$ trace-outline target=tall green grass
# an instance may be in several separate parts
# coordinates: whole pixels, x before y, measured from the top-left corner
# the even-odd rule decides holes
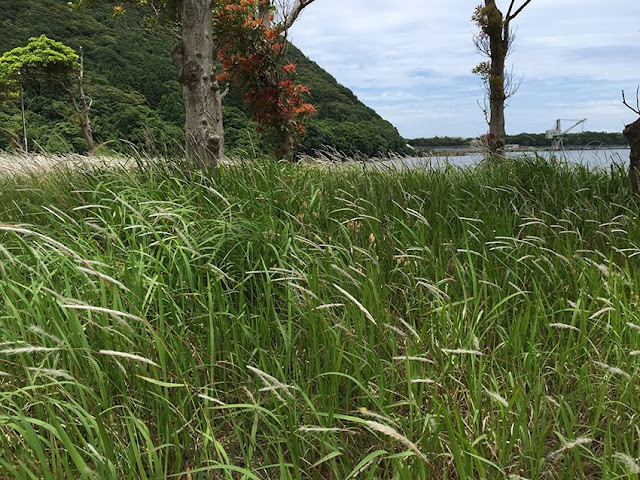
[[[220,478],[225,479],[303,479],[638,478],[640,449],[640,306],[640,227],[637,201],[629,194],[622,169],[605,172],[524,159],[476,168],[396,171],[328,165],[318,167],[254,162],[223,167],[216,175],[184,175],[170,165],[152,164],[136,169],[75,169],[0,181],[0,477],[27,479],[95,478],[108,479]]]

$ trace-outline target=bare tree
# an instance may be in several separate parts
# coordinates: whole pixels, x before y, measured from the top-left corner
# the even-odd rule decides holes
[[[77,98],[73,88],[68,82],[62,81],[60,83],[61,87],[67,94],[78,116],[79,123],[87,144],[87,151],[88,155],[93,155],[95,148],[93,133],[89,113],[93,101],[85,95],[84,86],[84,60],[83,47],[79,48],[79,68],[75,73],[75,80],[77,87]]]
[[[629,181],[632,189],[636,194],[640,194],[640,117],[637,120],[630,124],[625,126],[623,133],[630,146],[630,163],[628,173]],[[624,90],[622,93],[623,104],[640,116],[640,86],[636,91],[636,106],[634,107],[630,106],[626,100]]]
[[[517,91],[520,81],[514,81],[513,75],[505,72],[505,64],[514,40],[514,34],[511,30],[511,22],[532,0],[525,0],[520,6],[516,6],[516,0],[511,0],[505,16],[497,6],[495,0],[485,0],[483,5],[477,7],[472,19],[478,25],[479,31],[474,37],[474,43],[478,52],[489,59],[481,63],[472,71],[482,77],[488,93],[488,109],[485,103],[484,111],[489,123],[488,147],[492,153],[501,154],[504,148],[506,134],[504,112],[506,100]]]

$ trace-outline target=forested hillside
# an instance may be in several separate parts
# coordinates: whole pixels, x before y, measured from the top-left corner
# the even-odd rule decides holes
[[[184,109],[179,85],[169,53],[175,41],[168,29],[151,31],[142,30],[135,11],[114,18],[110,7],[71,11],[64,0],[0,0],[4,18],[1,22],[0,53],[25,44],[29,38],[44,34],[76,49],[83,48],[85,60],[86,89],[93,101],[91,115],[95,137],[102,148],[120,151],[132,145],[155,154],[173,154],[182,147]],[[359,101],[350,90],[337,83],[335,79],[291,44],[289,54],[297,66],[299,80],[311,87],[310,101],[316,106],[318,112],[310,121],[307,134],[300,151],[310,153],[325,146],[332,147],[347,153],[362,152],[368,155],[405,149],[404,141],[393,126]],[[48,152],[84,151],[85,143],[67,98],[53,86],[42,85],[27,90],[25,95],[28,135],[32,146]],[[253,124],[245,112],[240,98],[232,91],[223,99],[226,150],[238,152],[259,150],[263,146]],[[12,149],[18,143],[21,131],[19,110],[16,104],[7,104],[0,109],[0,149]]]

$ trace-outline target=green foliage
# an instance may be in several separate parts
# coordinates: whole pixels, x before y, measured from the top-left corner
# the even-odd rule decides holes
[[[330,74],[308,58],[292,44],[288,46],[288,61],[297,65],[298,81],[310,87],[310,102],[316,106],[318,112],[309,120],[307,137],[303,140],[301,148],[306,153],[310,154],[325,147],[332,147],[348,154],[363,153],[370,156],[392,152],[407,153],[406,143],[393,125],[380,117],[376,112],[359,101],[352,91],[338,83]]]
[[[471,140],[470,138],[452,137],[442,137],[436,136],[429,138],[419,138],[407,140],[408,144],[415,147],[431,147],[468,146]]]
[[[48,79],[58,76],[65,76],[69,73],[79,68],[79,58],[73,49],[59,42],[50,39],[43,34],[39,37],[31,37],[27,45],[23,47],[17,47],[4,53],[0,58],[0,104],[16,97],[20,84],[36,82],[43,77]]]
[[[50,39],[44,34],[38,37],[31,37],[28,44],[23,47],[17,47],[3,54],[0,58],[0,75],[6,78],[17,76],[19,72],[26,77],[33,75],[63,75],[79,68],[79,57],[73,49],[59,42]]]
[[[563,135],[562,139],[565,146],[623,146],[628,144],[621,132],[604,132],[584,131],[586,132],[572,133]],[[530,134],[523,133],[515,135],[506,135],[507,143],[517,144],[525,146],[533,145],[538,146],[550,146],[554,140],[547,139],[544,134]]]
[[[60,40],[76,50],[83,46],[87,95],[93,100],[91,113],[94,133],[97,143],[106,142],[107,147],[119,151],[130,151],[129,144],[154,152],[181,153],[184,142],[184,107],[170,52],[176,41],[167,25],[173,18],[169,15],[181,2],[143,2],[141,11],[133,7],[133,2],[122,2],[130,7],[125,14],[114,17],[114,1],[94,1],[91,8],[69,9],[65,0],[3,0],[3,20],[1,20],[0,53],[25,44],[28,38],[42,34]],[[290,46],[288,63],[296,63],[300,82],[311,86],[311,102],[319,109],[308,127],[309,133],[299,151],[310,154],[316,149],[341,146],[348,154],[359,150],[368,155],[389,151],[404,151],[404,142],[395,128],[357,100],[351,91],[337,83],[334,78],[308,59],[294,47]],[[25,95],[26,108],[35,114],[30,117],[30,136],[38,145],[56,146],[55,153],[65,145],[77,146],[74,151],[85,150],[77,135],[58,125],[67,121],[61,111],[48,107],[46,103],[62,105],[61,93],[46,88],[40,101],[32,90]],[[228,152],[268,151],[271,146],[262,144],[237,92],[231,91],[225,98],[223,107],[226,132],[225,144]],[[0,123],[0,148],[11,148],[11,138],[20,135],[16,122]],[[154,30],[141,29],[140,22],[146,17],[147,25],[154,18],[160,21]],[[12,117],[16,106],[8,102],[0,111]],[[40,134],[55,132],[56,141],[44,139]],[[161,7],[162,18],[154,17],[152,7]],[[340,128],[343,122],[349,122],[356,127]],[[126,117],[133,122],[131,128],[126,128]]]

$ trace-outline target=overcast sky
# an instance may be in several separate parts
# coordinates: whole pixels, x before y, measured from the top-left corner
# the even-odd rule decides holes
[[[475,137],[486,132],[488,128],[477,102],[483,98],[480,80],[469,72],[481,60],[472,43],[473,23],[469,20],[479,0],[317,0],[303,12],[289,37],[303,52],[356,94],[358,98],[396,126],[405,138],[441,136]],[[626,89],[628,97],[634,97],[636,87],[640,82],[640,0],[533,0],[514,21],[516,32],[515,48],[508,60],[516,76],[522,77],[521,87],[506,110],[507,133],[542,132],[553,127],[556,119],[588,119],[584,130],[605,131],[621,131],[624,124],[635,120],[634,114],[621,105],[621,90]],[[505,12],[510,0],[497,0],[498,6]]]

